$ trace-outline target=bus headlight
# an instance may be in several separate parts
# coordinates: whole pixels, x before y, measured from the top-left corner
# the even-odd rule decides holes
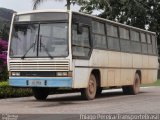
[[[56,75],[58,77],[67,77],[68,76],[68,72],[57,72]]]
[[[12,71],[11,76],[20,76],[20,72],[13,72]]]

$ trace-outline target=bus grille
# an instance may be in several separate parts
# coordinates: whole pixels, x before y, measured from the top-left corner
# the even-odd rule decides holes
[[[58,60],[56,61],[22,61],[10,62],[10,68],[9,66],[10,71],[68,71],[69,69],[69,60]]]

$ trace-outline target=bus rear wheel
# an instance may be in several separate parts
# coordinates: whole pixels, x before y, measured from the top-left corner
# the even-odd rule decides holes
[[[123,93],[129,95],[127,94],[131,95],[135,95],[139,93],[140,89],[140,77],[138,73],[136,73],[134,78],[134,82],[133,85],[128,86],[124,86],[122,87],[123,91]]]
[[[95,98],[97,90],[97,84],[96,79],[94,74],[91,74],[89,80],[89,82],[87,88],[85,88],[81,89],[81,94],[84,99],[89,100],[93,100]]]
[[[37,99],[35,100],[46,100],[46,99],[49,94],[49,89],[47,88],[32,88],[33,93],[35,98]]]
[[[103,88],[101,87],[97,87],[96,96],[99,97],[102,93]]]

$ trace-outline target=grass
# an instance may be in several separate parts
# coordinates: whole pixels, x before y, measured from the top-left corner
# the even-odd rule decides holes
[[[157,80],[156,82],[149,84],[144,84],[140,85],[143,87],[152,86],[160,86],[160,80]]]
[[[28,88],[16,88],[9,86],[8,82],[0,82],[0,98],[4,98],[17,97],[22,97],[34,95],[32,93],[32,90]]]

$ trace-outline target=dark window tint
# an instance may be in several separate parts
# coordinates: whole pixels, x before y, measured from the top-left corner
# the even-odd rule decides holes
[[[141,44],[137,42],[131,42],[131,46],[132,52],[139,53],[141,52]]]
[[[145,33],[141,33],[141,42],[146,43],[147,39],[146,41],[146,37]]]
[[[156,42],[156,36],[154,35],[152,35],[152,40],[153,50],[153,54],[156,54],[157,49],[156,45],[157,47]]]
[[[93,21],[92,24],[93,38],[93,47],[95,48],[106,49],[107,47],[106,39],[105,32],[105,26],[104,28],[105,24],[95,21]]]
[[[119,29],[120,37],[120,41],[121,51],[124,52],[129,52],[131,47],[129,39],[129,30],[125,28],[120,27]]]
[[[152,44],[149,44],[148,47],[148,52],[149,54],[153,54],[153,51]]]
[[[104,24],[96,21],[93,21],[92,24],[92,29],[94,30],[91,30],[95,33],[104,35],[105,33],[105,29]]]
[[[120,34],[120,38],[125,39],[127,39],[128,41],[129,37],[129,30],[128,30],[124,28],[121,28],[120,26],[119,30]]]
[[[77,25],[74,25],[73,28],[73,32],[72,30],[73,36],[73,45],[84,46],[90,47],[89,46],[89,29],[87,27],[83,27],[83,28],[82,32],[83,30],[82,34],[77,34]]]
[[[142,52],[143,54],[147,54],[148,53],[147,44],[146,43],[142,43]]]
[[[140,41],[140,37],[139,32],[131,30],[131,40],[134,41]]]
[[[128,52],[129,52],[131,47],[130,42],[129,40],[125,40],[121,39],[120,41],[121,47],[121,51]]]
[[[142,50],[143,55],[144,54],[148,54],[148,48],[146,34],[145,33],[141,33],[140,36],[141,36],[141,40],[142,44],[141,43]]]
[[[107,48],[106,41],[106,36],[98,35],[100,34],[96,34],[94,35],[93,36],[93,46],[96,48],[103,48],[103,49]]]
[[[111,49],[116,50],[120,50],[119,41],[119,39],[118,38],[108,37],[107,36],[108,44],[108,48]]]
[[[89,54],[90,49],[88,48],[81,47],[75,46],[73,46],[73,56],[76,57],[87,57]]]
[[[73,25],[72,30],[73,28],[72,33],[72,37],[73,51],[73,56],[76,57],[87,57],[89,54],[90,49],[89,38],[89,28],[87,27],[82,27],[82,34],[77,34],[77,30],[78,26],[77,25]]]
[[[151,35],[149,34],[147,34],[147,43],[150,44],[151,44]]]
[[[107,25],[107,36],[118,37],[118,28],[115,26],[108,24]]]

